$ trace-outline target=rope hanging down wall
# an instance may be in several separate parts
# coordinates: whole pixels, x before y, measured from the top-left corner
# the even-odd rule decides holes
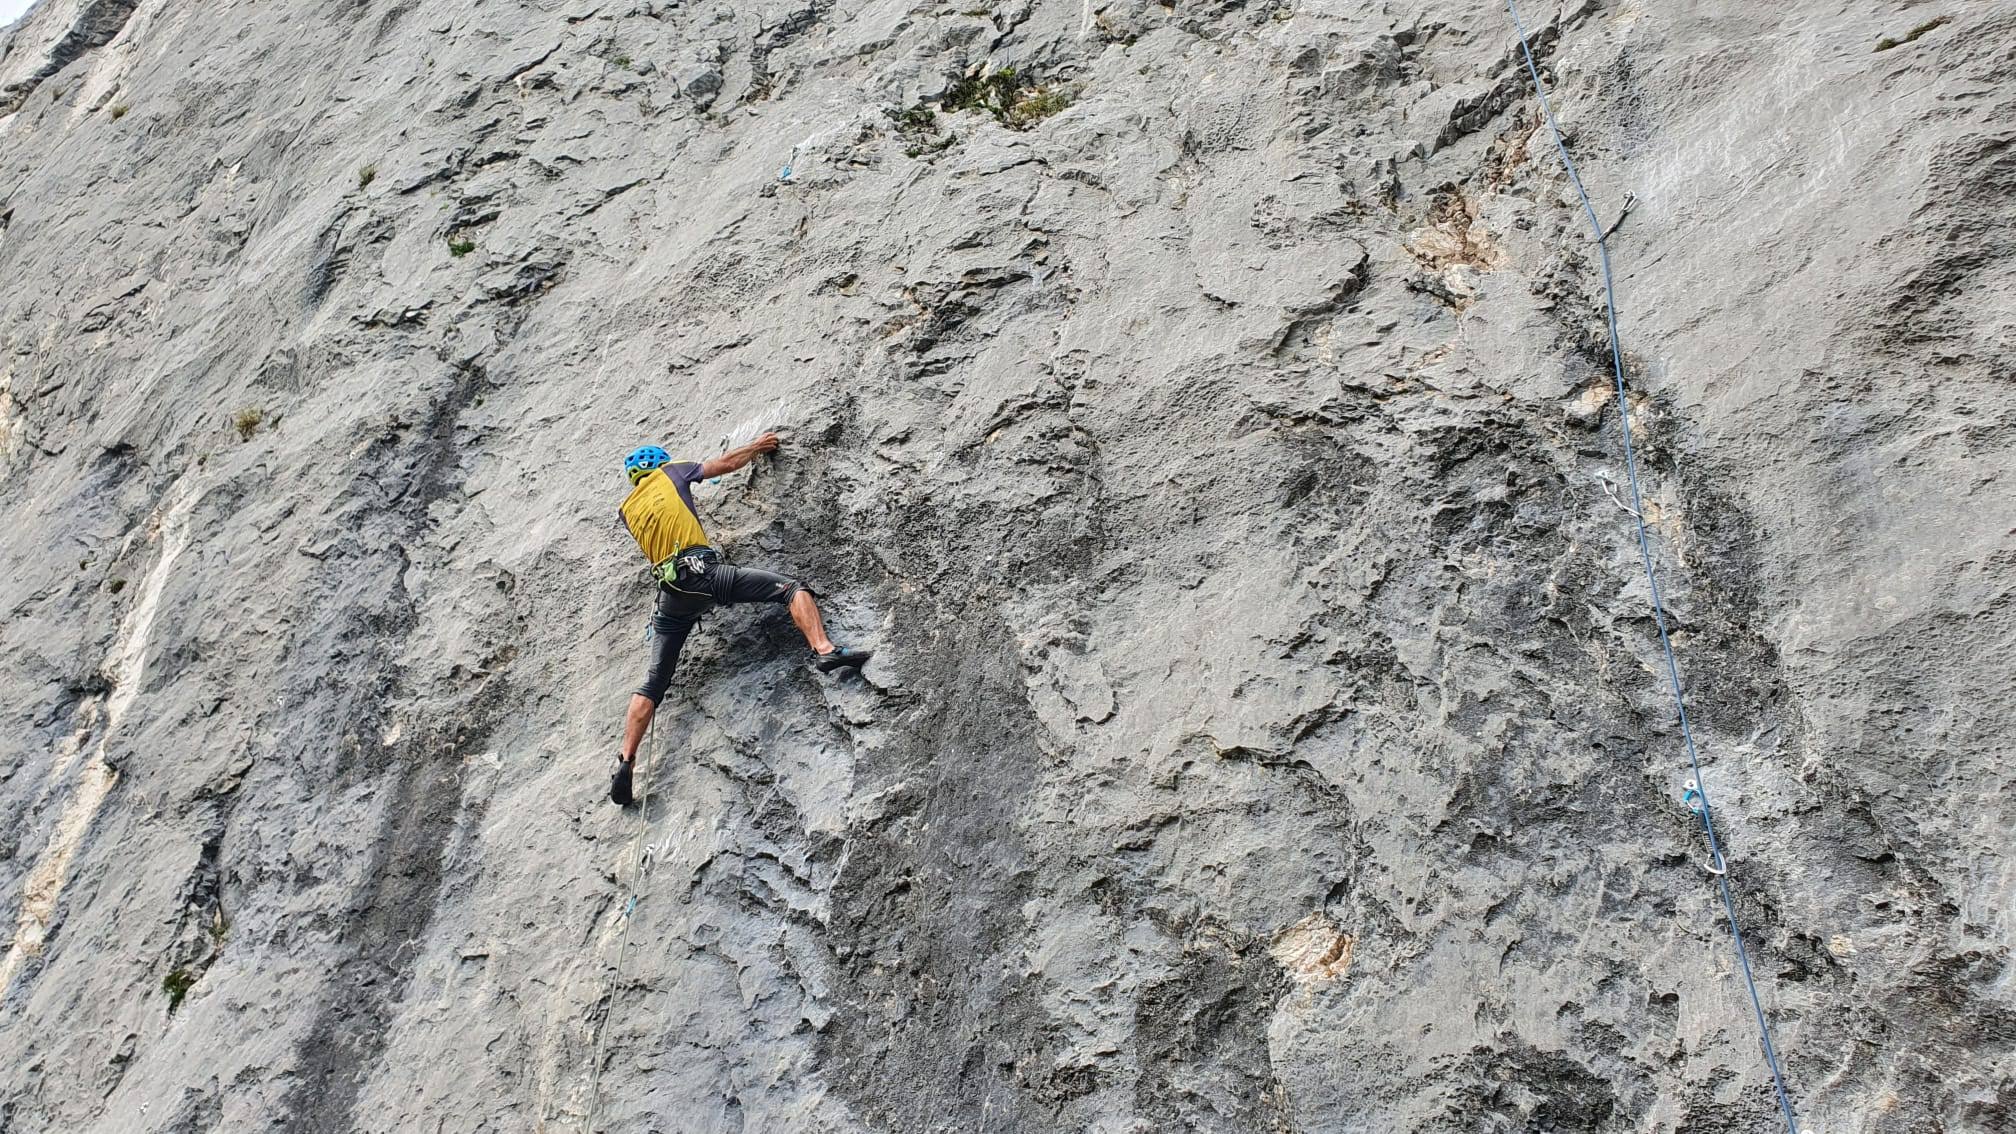
[[[652,861],[646,839],[651,827],[649,816],[649,775],[639,777],[640,792],[637,800],[638,822],[630,851],[631,876],[629,893],[619,914],[622,930],[612,968],[611,982],[593,1046],[588,1101],[583,1129],[584,1134],[597,1134],[601,1097],[600,1074],[605,1057],[608,1028],[616,1013],[617,998],[622,992],[625,956],[631,936],[632,918],[642,896]],[[655,773],[659,766],[659,753],[656,739],[655,718],[648,727],[650,759],[649,771]]]
[[[1598,246],[1605,300],[1605,310],[1625,465],[1640,552],[1671,691],[1692,773],[1687,802],[1701,820],[1736,953],[1755,1016],[1762,1047],[1788,1134],[1798,1134],[1798,1126],[1739,924],[1725,860],[1714,827],[1712,809],[1685,706],[1685,700],[1654,565],[1650,536],[1644,515],[1632,441],[1628,395],[1617,324],[1615,290],[1607,244],[1607,236],[1566,147],[1515,0],[1505,0],[1519,39],[1521,51],[1553,140]]]

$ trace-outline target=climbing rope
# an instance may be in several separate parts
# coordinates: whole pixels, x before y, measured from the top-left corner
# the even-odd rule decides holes
[[[1627,477],[1643,568],[1651,594],[1653,611],[1686,752],[1693,772],[1685,802],[1701,820],[1736,953],[1755,1015],[1762,1048],[1789,1134],[1800,1134],[1740,927],[1723,855],[1715,831],[1711,807],[1684,701],[1684,695],[1655,570],[1648,527],[1645,520],[1632,443],[1628,396],[1617,323],[1615,290],[1607,244],[1607,236],[1563,140],[1515,0],[1505,0],[1520,41],[1522,54],[1559,155],[1591,226],[1598,247],[1605,298],[1605,310]]]
[[[632,916],[639,902],[646,863],[645,837],[650,829],[648,806],[649,776],[638,776],[639,790],[636,801],[639,817],[638,828],[631,847],[631,887],[621,914],[623,930],[614,960],[608,1006],[597,1029],[590,1080],[589,1099],[584,1126],[584,1134],[595,1134],[600,1100],[600,1072],[604,1059],[609,1021],[614,1014],[615,1000],[621,989],[624,958],[631,935]],[[651,768],[659,763],[654,714],[647,731]]]

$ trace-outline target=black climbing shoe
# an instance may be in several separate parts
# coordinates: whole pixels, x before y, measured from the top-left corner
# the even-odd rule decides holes
[[[814,665],[822,673],[829,673],[846,668],[860,669],[873,655],[872,651],[843,648],[837,648],[831,653],[814,656]]]
[[[623,760],[619,757],[618,764],[611,778],[609,797],[612,802],[621,807],[631,806],[634,801],[632,791],[632,776],[633,762]]]

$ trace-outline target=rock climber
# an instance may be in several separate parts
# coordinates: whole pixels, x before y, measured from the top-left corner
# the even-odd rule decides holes
[[[663,448],[646,444],[628,454],[623,465],[633,489],[620,508],[622,520],[651,564],[658,586],[651,638],[652,660],[643,684],[630,699],[618,762],[611,780],[610,799],[621,807],[632,804],[632,771],[639,744],[668,686],[685,639],[702,614],[714,606],[753,603],[783,604],[813,652],[812,664],[821,672],[862,667],[873,652],[837,647],[828,636],[811,590],[799,581],[764,571],[724,563],[701,527],[691,494],[693,483],[741,469],[758,455],[775,451],[780,443],[776,434],[768,433],[705,462],[674,462]]]

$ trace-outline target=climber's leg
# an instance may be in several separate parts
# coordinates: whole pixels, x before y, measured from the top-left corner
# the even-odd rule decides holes
[[[657,703],[644,693],[636,692],[632,694],[626,716],[620,758],[626,762],[633,760],[646,730],[655,714]]]
[[[633,694],[626,712],[624,732],[617,766],[612,774],[610,798],[622,807],[631,803],[631,783],[635,757],[644,735],[669,685],[684,643],[694,625],[711,603],[705,596],[683,593],[661,585],[652,624],[651,643],[652,659],[643,685]]]
[[[793,620],[805,637],[814,654],[814,665],[822,673],[844,668],[861,668],[872,656],[872,651],[836,646],[826,634],[820,612],[809,589],[800,589],[791,600],[790,609]]]
[[[800,586],[792,593],[787,605],[792,620],[800,631],[815,654],[823,655],[833,653],[836,648],[826,633],[821,614],[811,591]]]
[[[747,603],[778,603],[784,605],[815,656],[815,664],[823,672],[865,664],[871,655],[869,651],[848,649],[836,646],[828,635],[812,591],[799,581],[771,572],[716,563],[708,572],[709,589],[716,602],[725,605]]]

